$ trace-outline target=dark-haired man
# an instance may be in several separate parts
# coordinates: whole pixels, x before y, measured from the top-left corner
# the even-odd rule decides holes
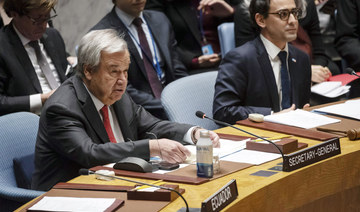
[[[301,0],[252,0],[249,9],[252,20],[260,29],[260,36],[233,50],[226,55],[221,65],[215,87],[215,94],[213,108],[214,118],[233,123],[239,120],[246,119],[250,113],[259,113],[264,115],[268,115],[275,112],[292,110],[296,108],[302,108],[308,105],[310,95],[311,75],[311,70],[309,58],[305,53],[288,44],[288,42],[293,40],[297,37],[298,19],[302,13],[300,5]]]
[[[12,18],[11,23],[1,29],[0,34],[0,44],[1,48],[0,55],[0,115],[22,111],[30,111],[36,113],[40,113],[43,104],[59,85],[66,79],[65,74],[68,67],[64,42],[58,31],[52,28],[47,28],[47,22],[57,15],[52,12],[57,0],[5,0],[4,5],[4,9],[8,16]]]

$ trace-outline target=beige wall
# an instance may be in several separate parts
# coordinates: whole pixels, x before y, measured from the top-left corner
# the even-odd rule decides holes
[[[58,16],[54,19],[53,23],[55,28],[59,30],[61,34],[64,39],[66,46],[68,52],[73,55],[75,54],[75,47],[79,42],[82,36],[86,34],[92,26],[93,26],[104,16],[112,9],[113,5],[112,0],[59,0],[57,5],[55,9],[56,9]]]

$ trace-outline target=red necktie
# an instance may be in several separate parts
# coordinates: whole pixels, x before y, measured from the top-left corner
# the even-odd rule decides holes
[[[146,36],[141,26],[142,22],[141,18],[138,17],[133,20],[133,24],[135,25],[137,30],[141,48],[143,52],[143,60],[146,72],[148,77],[149,83],[155,97],[158,99],[161,97],[161,93],[163,89],[162,85],[159,79],[152,63],[152,56],[150,48],[146,38]],[[149,61],[151,58],[151,62]]]
[[[103,123],[107,132],[109,138],[112,143],[117,143],[113,132],[110,124],[109,116],[108,112],[108,108],[105,104],[101,109],[100,111],[102,116],[103,116]]]

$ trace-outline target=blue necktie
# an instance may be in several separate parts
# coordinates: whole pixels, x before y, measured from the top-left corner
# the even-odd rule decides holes
[[[291,87],[289,75],[287,68],[286,57],[287,59],[287,52],[285,51],[281,51],[278,55],[279,59],[280,57],[281,65],[281,83],[282,97],[282,101],[281,103],[282,109],[286,109],[290,107],[291,105]]]

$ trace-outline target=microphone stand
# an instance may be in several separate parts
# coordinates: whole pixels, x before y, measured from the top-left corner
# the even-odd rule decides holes
[[[200,111],[197,111],[196,114],[196,116],[203,119],[205,118],[210,120],[214,122],[223,126],[225,126],[230,127],[243,132],[250,135],[258,138],[268,142],[275,146],[281,154],[284,163],[285,159],[285,157],[281,149],[273,142],[260,136],[254,134],[239,128],[225,122],[224,122],[214,119],[207,117],[206,114]]]

